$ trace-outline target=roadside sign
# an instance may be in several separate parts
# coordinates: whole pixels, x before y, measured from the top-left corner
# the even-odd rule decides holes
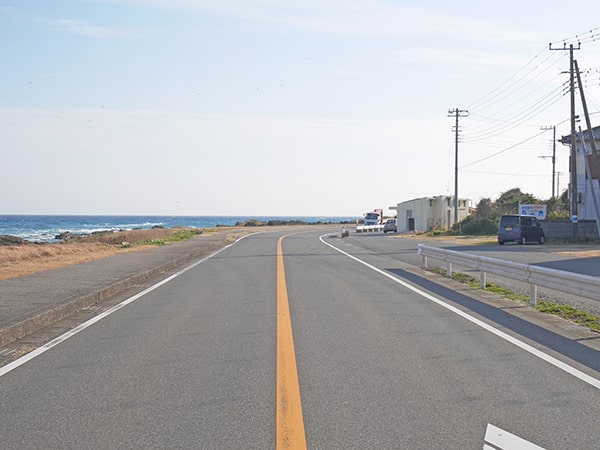
[[[533,216],[543,221],[546,217],[547,205],[543,204],[519,204],[520,215],[525,216]]]

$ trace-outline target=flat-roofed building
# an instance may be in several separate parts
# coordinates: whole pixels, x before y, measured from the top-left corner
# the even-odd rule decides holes
[[[403,202],[388,208],[396,211],[397,219],[397,232],[401,233],[413,231],[430,231],[435,230],[448,231],[454,224],[454,196],[437,196],[433,197],[424,197]],[[469,214],[469,208],[470,200],[459,198],[458,205],[458,222],[464,220]]]

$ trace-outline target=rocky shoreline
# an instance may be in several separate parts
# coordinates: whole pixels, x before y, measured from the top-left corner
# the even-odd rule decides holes
[[[63,232],[54,236],[54,242],[46,242],[42,243],[23,239],[17,236],[9,235],[0,235],[0,246],[14,246],[33,245],[74,242],[96,237],[110,235],[122,232],[143,230],[141,228],[130,230],[114,230],[96,231],[89,233],[76,233],[69,231]],[[313,225],[352,224],[355,222],[347,221],[334,222],[328,221],[307,222],[302,220],[274,220],[263,221],[256,219],[251,219],[244,221],[239,221],[232,225],[217,224],[216,229],[247,227],[264,227],[287,226],[308,226]],[[155,226],[150,229],[165,229],[165,227],[159,226]]]
[[[27,241],[23,239],[16,236],[8,235],[0,235],[0,246],[19,245],[33,244],[32,243],[31,241]]]

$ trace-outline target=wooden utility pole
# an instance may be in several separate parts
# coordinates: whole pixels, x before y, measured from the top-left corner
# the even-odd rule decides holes
[[[459,132],[459,117],[468,117],[468,111],[456,108],[453,110],[448,110],[448,117],[455,117],[455,124],[454,128],[455,134],[455,184],[454,207],[454,224],[458,223],[458,154]],[[448,229],[450,229],[450,224],[448,224]]]

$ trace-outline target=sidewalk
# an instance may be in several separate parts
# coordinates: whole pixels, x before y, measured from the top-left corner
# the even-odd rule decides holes
[[[83,309],[98,303],[124,290],[212,253],[229,244],[232,233],[230,229],[213,233],[199,235],[189,240],[138,252],[120,254],[115,256],[17,278],[0,281],[0,346],[5,345]]]

